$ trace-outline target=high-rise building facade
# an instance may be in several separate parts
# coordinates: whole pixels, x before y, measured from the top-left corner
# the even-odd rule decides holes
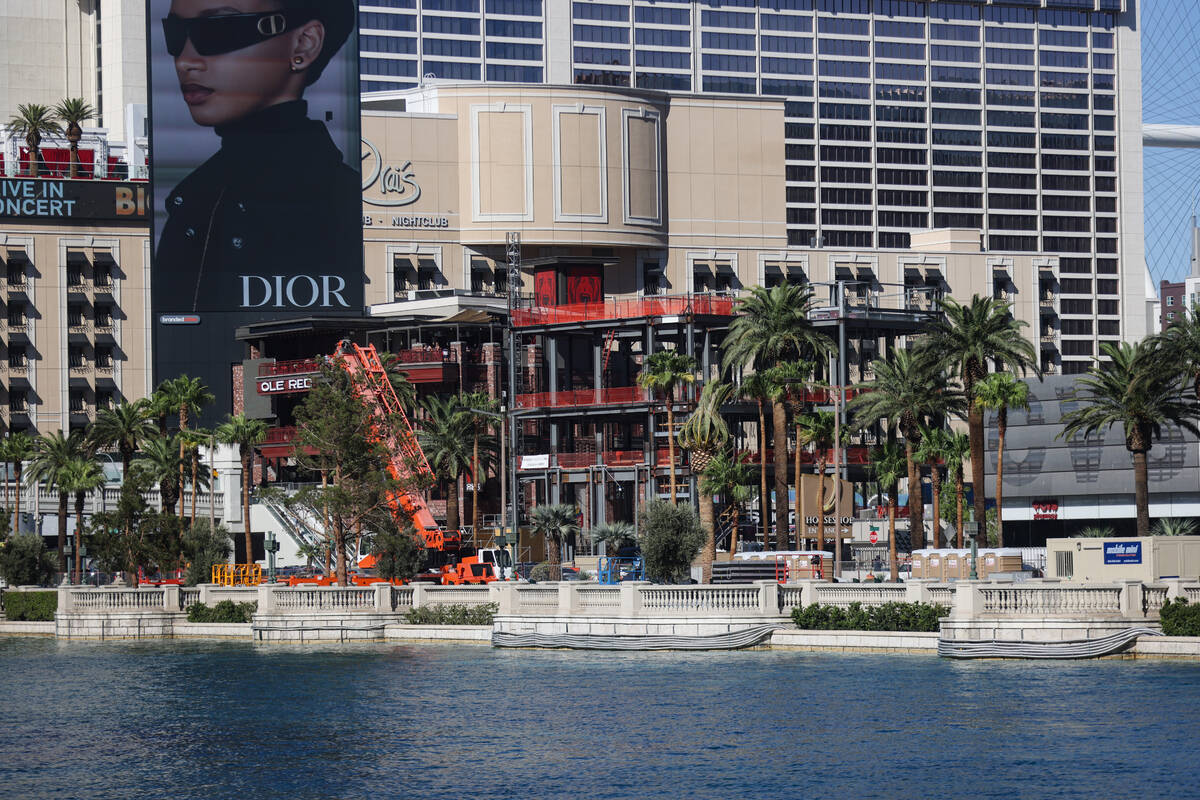
[[[1012,0],[1008,2],[923,2],[914,0],[565,0],[365,0],[361,7],[363,91],[398,89],[440,81],[608,85],[666,92],[778,98],[784,102],[785,179],[781,197],[789,249],[906,250],[913,232],[930,228],[979,229],[983,248],[994,254],[1044,253],[1059,256],[1053,318],[1043,324],[1061,337],[1063,373],[1084,372],[1104,339],[1138,339],[1153,327],[1154,292],[1146,277],[1143,244],[1140,35],[1136,0]]]

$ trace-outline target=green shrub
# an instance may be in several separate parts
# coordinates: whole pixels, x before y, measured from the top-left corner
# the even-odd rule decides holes
[[[4,605],[6,618],[11,621],[53,621],[57,608],[58,596],[56,591],[46,591],[24,592],[9,591],[4,594]]]
[[[1187,599],[1180,597],[1173,601],[1166,603],[1160,611],[1160,617],[1163,633],[1169,636],[1200,636],[1200,605],[1190,605]]]
[[[890,602],[879,606],[865,607],[859,603],[852,603],[845,609],[837,606],[815,604],[805,607],[792,609],[792,619],[798,628],[809,630],[901,631],[906,632],[935,632],[939,630],[939,619],[950,614],[946,606],[921,603],[904,603]]]
[[[647,575],[662,581],[672,583],[684,582],[689,578],[691,564],[706,539],[696,512],[687,504],[678,505],[665,501],[655,500],[644,504],[641,510],[641,533],[639,541]]]
[[[552,575],[552,570],[551,565],[547,562],[543,562],[534,566],[530,571],[528,579],[532,582],[550,581],[555,579]]]
[[[435,625],[491,625],[499,604],[490,603],[477,606],[469,606],[462,604],[440,605],[421,607],[409,610],[405,615],[406,624]]]
[[[54,555],[46,550],[41,536],[30,533],[20,533],[0,541],[0,574],[10,586],[35,585],[45,585],[52,579],[58,567],[57,561]]]
[[[214,606],[210,607],[203,603],[195,603],[187,607],[187,621],[194,623],[249,623],[257,608],[257,602],[235,603],[229,600],[222,600]]]
[[[182,535],[182,546],[184,557],[188,564],[184,577],[184,585],[193,586],[211,581],[213,565],[226,563],[232,550],[232,545],[229,532],[223,525],[217,525],[214,531],[207,519],[196,519],[195,524]]]

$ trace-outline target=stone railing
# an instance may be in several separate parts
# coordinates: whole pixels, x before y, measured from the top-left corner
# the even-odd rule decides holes
[[[704,615],[720,613],[739,614],[748,612],[757,613],[764,605],[760,597],[763,593],[759,586],[678,586],[665,587],[647,586],[634,589],[640,596],[640,606],[647,616],[675,615],[696,613]]]
[[[1008,616],[1022,616],[1119,614],[1122,609],[1122,587],[1079,587],[1061,588],[1050,586],[1012,586],[1004,587],[982,587],[978,589],[981,601],[979,610],[985,614],[996,614]]]
[[[280,614],[305,614],[313,612],[340,612],[353,611],[376,612],[381,611],[392,612],[392,593],[390,584],[377,584],[384,591],[380,591],[375,587],[306,586],[290,587],[261,586],[259,612],[272,612]]]
[[[59,612],[79,611],[84,612],[129,611],[148,609],[167,610],[166,602],[169,596],[178,597],[178,587],[116,588],[59,587]]]
[[[908,602],[909,591],[906,586],[900,585],[870,584],[840,584],[816,585],[815,590],[817,602],[823,605],[834,605],[845,608],[854,603],[869,606],[881,605],[888,602]]]

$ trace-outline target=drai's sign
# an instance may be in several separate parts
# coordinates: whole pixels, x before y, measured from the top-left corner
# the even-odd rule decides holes
[[[265,395],[310,390],[313,385],[313,379],[310,375],[306,377],[269,378],[260,378],[257,382],[258,393]]]
[[[364,202],[377,206],[392,207],[410,205],[418,200],[421,194],[421,188],[415,177],[411,161],[405,161],[401,166],[385,165],[378,149],[373,143],[364,138],[362,142],[362,186]],[[368,190],[377,187],[378,197],[368,196]]]
[[[407,215],[393,216],[389,218],[385,216],[374,217],[363,214],[363,227],[385,227],[389,226],[393,228],[420,229],[448,229],[450,225],[448,216],[429,216]]]

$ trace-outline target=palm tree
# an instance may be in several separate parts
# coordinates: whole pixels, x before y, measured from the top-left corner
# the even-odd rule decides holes
[[[1161,334],[1160,339],[1163,358],[1178,364],[1186,369],[1195,394],[1200,400],[1200,305],[1185,313]]]
[[[1078,380],[1080,406],[1063,415],[1064,429],[1059,435],[1070,440],[1081,434],[1086,436],[1120,424],[1124,431],[1125,445],[1131,454],[1134,468],[1135,498],[1137,510],[1137,536],[1150,535],[1147,455],[1164,426],[1178,426],[1200,437],[1200,430],[1194,422],[1200,415],[1200,405],[1193,393],[1184,391],[1183,376],[1177,365],[1162,358],[1155,340],[1144,340],[1136,344],[1122,343],[1118,346],[1108,343],[1101,344],[1101,352],[1108,357],[1094,364],[1089,372]]]
[[[753,476],[752,468],[738,459],[736,452],[729,447],[720,451],[710,460],[701,476],[700,490],[714,497],[720,496],[728,509],[732,512],[732,526],[729,547],[729,553],[737,553],[741,507],[753,497],[754,491],[752,484]]]
[[[168,420],[170,416],[179,412],[179,408],[170,390],[170,382],[164,382],[144,401],[147,405],[149,416],[156,421],[159,435],[166,436],[168,432]]]
[[[798,437],[798,446],[813,446],[818,478],[818,507],[817,550],[823,550],[825,541],[825,513],[827,452],[834,446],[835,432],[837,425],[836,415],[832,412],[818,411],[802,415],[797,421]],[[835,548],[839,539],[837,532],[839,523],[835,523]],[[798,519],[797,524],[799,532],[802,521]],[[838,481],[838,476],[834,475],[834,480]],[[798,545],[800,537],[798,532]]]
[[[876,361],[874,365],[876,379],[863,385],[864,391],[847,403],[847,410],[861,429],[884,419],[903,436],[907,469],[910,535],[914,549],[923,548],[923,513],[920,478],[914,454],[920,443],[920,426],[928,421],[961,414],[965,406],[961,392],[951,386],[945,374],[934,361],[923,354],[902,350],[895,350],[890,360]]]
[[[407,374],[401,370],[401,362],[398,355],[387,351],[383,351],[378,354],[381,363],[397,397],[406,414],[411,414],[417,406],[417,391],[415,386],[408,378]]]
[[[998,440],[995,493],[997,530],[999,535],[998,546],[1004,547],[1002,499],[1003,495],[1003,461],[1009,408],[1029,411],[1029,385],[1006,372],[997,372],[986,377],[975,386],[976,401],[984,410],[997,410]]]
[[[1190,536],[1197,534],[1198,526],[1195,518],[1161,518],[1156,521],[1151,533],[1156,536]]]
[[[932,545],[936,548],[941,546],[941,509],[940,505],[941,487],[941,468],[938,463],[944,461],[946,452],[949,446],[949,434],[943,427],[921,427],[921,442],[914,457],[917,462],[929,465],[931,472],[932,504]]]
[[[647,355],[637,381],[639,386],[652,392],[661,398],[666,407],[668,435],[668,448],[670,487],[670,500],[673,505],[677,502],[677,489],[675,456],[674,393],[678,386],[695,382],[697,365],[694,358],[671,350],[665,350]]]
[[[963,522],[964,500],[964,465],[970,453],[970,445],[969,436],[964,433],[951,432],[948,437],[944,457],[948,479],[953,481],[955,486],[956,506],[956,515],[955,526],[957,541],[956,546],[961,550],[964,546]]]
[[[689,452],[691,468],[695,474],[702,476],[714,457],[724,449],[730,438],[729,428],[721,413],[721,408],[734,391],[732,385],[718,382],[710,382],[704,386],[696,408],[682,426],[678,436],[680,446]],[[702,478],[698,484],[699,515],[706,539],[701,555],[702,583],[709,583],[716,550],[716,524],[713,494],[705,489],[707,485]]]
[[[435,396],[429,396],[424,404],[428,414],[421,422],[419,440],[439,484],[446,494],[446,511],[447,527],[451,530],[458,530],[461,526],[459,506],[458,488],[460,475],[472,465],[471,432],[472,424],[470,416],[464,412],[457,398],[441,399]]]
[[[122,477],[128,475],[133,456],[144,443],[155,435],[154,425],[150,421],[150,408],[144,399],[133,403],[123,402],[113,407],[99,411],[90,432],[90,438],[93,445],[99,449],[116,448],[122,457]]]
[[[64,468],[62,478],[62,488],[75,495],[75,513],[76,519],[74,543],[74,574],[76,583],[81,582],[82,557],[81,552],[85,500],[88,493],[104,486],[106,479],[101,466],[95,458],[81,455],[70,462]]]
[[[27,434],[18,432],[9,434],[3,441],[3,459],[13,467],[13,482],[15,490],[14,523],[13,531],[19,530],[21,507],[21,493],[23,469],[24,463],[32,458],[35,451],[35,440]],[[8,485],[6,481],[6,508],[7,506]]]
[[[227,420],[219,425],[216,430],[216,437],[220,442],[238,446],[242,472],[242,493],[246,555],[247,563],[254,563],[250,518],[250,485],[253,479],[252,464],[255,448],[265,439],[267,427],[262,421],[248,418],[243,414],[229,415]]]
[[[62,129],[54,117],[54,112],[45,105],[32,103],[18,105],[16,114],[9,121],[6,126],[11,135],[23,137],[29,152],[29,176],[38,178],[41,159],[40,144],[44,136],[62,133]]]
[[[212,472],[210,467],[202,462],[200,455],[200,448],[209,444],[213,436],[212,431],[200,428],[191,428],[179,433],[185,445],[185,454],[184,458],[191,471],[190,487],[192,493],[189,526],[195,525],[198,491],[209,487],[211,483]]]
[[[980,545],[986,545],[983,416],[975,392],[975,385],[988,374],[991,363],[1022,372],[1032,368],[1040,377],[1033,346],[1021,331],[1027,323],[1013,318],[1009,302],[974,295],[969,304],[961,304],[951,298],[942,300],[943,317],[934,323],[923,346],[939,365],[955,374],[960,379],[966,400],[968,431],[971,444],[971,461],[974,489],[974,509],[979,528]]]
[[[579,531],[577,521],[578,515],[575,507],[569,504],[537,505],[530,511],[530,521],[535,533],[544,536],[547,544],[547,561],[550,567],[552,577],[556,580],[561,580],[561,549],[564,542]]]
[[[753,398],[757,402],[758,414],[759,448],[760,490],[759,499],[760,525],[762,540],[764,548],[768,541],[768,527],[769,507],[766,474],[767,430],[765,423],[765,404],[774,389],[765,372],[757,372],[744,377],[739,387],[739,394],[743,397]]]
[[[479,532],[481,514],[480,503],[480,488],[486,472],[480,453],[481,441],[485,449],[485,455],[490,462],[496,441],[490,434],[491,428],[497,421],[499,403],[491,398],[486,392],[475,392],[463,396],[459,401],[463,412],[467,417],[472,439],[472,452],[471,471],[473,488],[472,497],[472,531]]]
[[[96,111],[91,105],[81,98],[66,98],[58,103],[54,110],[55,115],[66,125],[65,136],[69,143],[70,151],[69,178],[73,179],[77,178],[79,165],[78,144],[82,137],[82,130],[81,123],[92,118],[96,115]]]
[[[214,401],[215,398],[200,378],[193,378],[186,375],[182,375],[160,384],[159,389],[169,400],[164,404],[177,409],[179,417],[179,429],[182,434],[188,427],[190,413]],[[184,514],[183,504],[184,498],[182,488],[185,484],[184,475],[184,468],[186,464],[185,451],[188,441],[184,436],[179,436],[179,475],[178,484],[180,488],[179,499],[180,506],[178,516],[182,518]]]
[[[620,549],[636,542],[636,530],[633,524],[625,521],[614,521],[597,525],[590,530],[589,534],[593,542],[597,543],[602,542],[612,545],[614,552],[619,552]]]
[[[152,438],[143,443],[139,458],[133,462],[133,469],[145,475],[152,482],[159,486],[162,512],[175,516],[176,510],[176,502],[182,491],[182,485],[179,481],[182,470],[183,461],[179,456],[179,451],[175,442],[176,436],[162,438]]]
[[[69,465],[83,454],[84,448],[83,434],[79,429],[66,434],[60,430],[38,439],[35,453],[28,469],[27,479],[36,490],[39,483],[45,483],[48,489],[57,490],[59,496],[58,513],[58,552],[60,572],[67,572],[65,548],[69,494],[71,490],[65,484]]]
[[[811,382],[813,365],[804,361],[790,361],[782,363],[771,369],[773,378],[783,392],[786,408],[791,414],[795,432],[796,447],[793,456],[793,484],[795,488],[794,513],[797,547],[804,536],[802,532],[805,526],[803,521],[802,496],[801,458],[802,448],[800,444],[801,437],[800,420],[808,405],[807,390]]]
[[[888,508],[889,528],[889,546],[890,580],[898,581],[898,556],[895,529],[895,514],[898,482],[907,475],[907,456],[895,442],[888,442],[875,450],[871,460],[871,469],[877,480],[887,491],[889,498]]]
[[[805,287],[792,284],[784,284],[769,289],[759,286],[752,287],[749,296],[739,299],[735,318],[723,345],[723,364],[726,369],[735,366],[763,370],[787,360],[800,358],[816,363],[833,349],[829,340],[814,329],[808,318],[813,302],[813,293]],[[774,461],[776,493],[776,537],[778,549],[786,549],[788,537],[787,508],[787,491],[786,412],[783,393],[776,391],[771,397],[773,419],[777,428]]]

